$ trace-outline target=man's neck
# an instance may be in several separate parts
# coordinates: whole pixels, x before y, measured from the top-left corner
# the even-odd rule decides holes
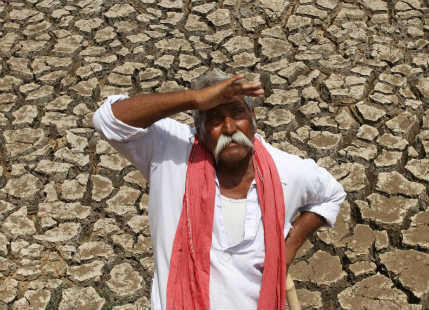
[[[250,151],[248,156],[239,162],[235,162],[230,164],[219,162],[216,166],[216,174],[218,178],[221,191],[221,193],[228,197],[233,198],[246,198],[248,190],[254,178],[253,159],[252,151],[251,153]]]

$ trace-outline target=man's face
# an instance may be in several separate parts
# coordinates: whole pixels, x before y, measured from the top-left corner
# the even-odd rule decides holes
[[[227,136],[231,136],[240,130],[250,141],[253,141],[256,129],[253,125],[253,120],[254,114],[250,112],[246,104],[242,98],[237,95],[230,100],[210,110],[206,111],[205,116],[202,120],[204,123],[205,130],[200,136],[208,150],[214,155],[219,139],[221,135]],[[233,141],[226,146],[218,155],[217,162],[221,162],[229,164],[240,161],[246,157],[251,150],[251,147]]]

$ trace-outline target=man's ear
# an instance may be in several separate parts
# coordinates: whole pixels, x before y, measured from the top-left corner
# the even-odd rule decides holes
[[[200,142],[204,141],[205,137],[205,133],[206,133],[204,121],[205,121],[205,115],[202,113],[200,113],[200,116],[198,120],[198,124],[195,124],[196,131],[196,135],[197,135]]]
[[[253,128],[255,132],[257,131],[257,127],[256,116],[254,108],[251,113],[252,119],[252,126],[255,128]]]
[[[204,143],[205,138],[204,133],[202,129],[202,127],[200,123],[198,126],[197,124],[195,128],[196,130],[196,135],[199,141],[199,142]]]

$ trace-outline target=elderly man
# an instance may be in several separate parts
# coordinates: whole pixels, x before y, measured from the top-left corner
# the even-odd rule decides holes
[[[333,226],[345,194],[340,184],[324,169],[317,166],[313,160],[304,160],[272,147],[257,134],[253,98],[264,94],[260,83],[243,83],[244,75],[227,76],[219,72],[209,72],[197,80],[191,90],[164,94],[140,94],[130,98],[123,96],[110,96],[94,115],[94,124],[97,130],[141,171],[150,184],[149,214],[155,263],[151,300],[153,310],[252,309],[272,310],[285,308],[285,275],[298,249],[308,237],[322,225]],[[196,130],[167,117],[186,110],[193,110]]]

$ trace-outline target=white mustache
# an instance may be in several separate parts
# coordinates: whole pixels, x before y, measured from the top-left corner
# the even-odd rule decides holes
[[[216,147],[214,151],[214,155],[216,162],[218,162],[219,156],[222,151],[232,142],[235,142],[253,149],[253,144],[247,136],[241,131],[237,131],[232,134],[234,135],[229,136],[222,134],[219,136]]]

